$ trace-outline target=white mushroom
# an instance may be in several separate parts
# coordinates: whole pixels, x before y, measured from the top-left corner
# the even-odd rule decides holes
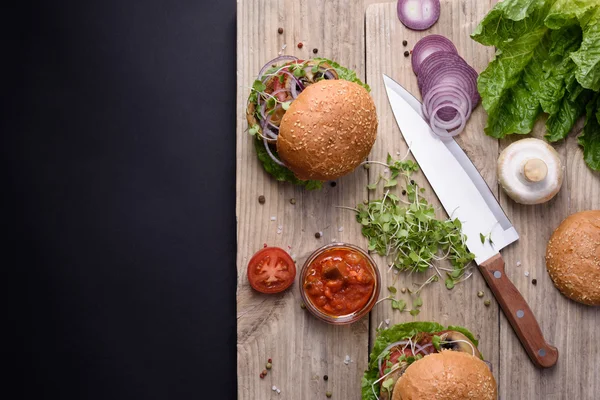
[[[558,154],[554,148],[542,140],[533,138],[527,138],[513,143],[502,152],[498,160],[498,179],[505,192],[516,202],[522,204],[539,204],[547,201],[554,197],[561,188],[563,177],[563,168]]]

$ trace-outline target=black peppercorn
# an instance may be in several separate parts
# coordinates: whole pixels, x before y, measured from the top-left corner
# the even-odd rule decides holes
[[[322,233],[320,232],[316,232],[315,234],[315,238],[316,238],[318,239],[322,237]]]
[[[318,49],[317,48],[313,48],[313,50],[312,50],[314,54],[317,54],[318,53]]]
[[[403,40],[402,44],[404,45],[402,46],[407,46],[407,42],[408,44],[407,40]]]
[[[323,379],[326,381],[328,380],[328,375],[324,375]]]
[[[409,51],[405,51],[404,54],[405,57],[407,57],[411,54],[410,53]]]
[[[537,284],[537,279],[532,279],[532,284],[535,285]]]
[[[407,191],[406,193],[406,190],[402,190],[402,195],[406,195]]]
[[[266,200],[264,195],[260,195],[258,198],[258,200],[260,204],[264,204]]]
[[[338,184],[334,181],[332,181],[331,183],[330,181],[330,186],[333,187],[334,187]]]
[[[284,31],[283,28],[279,27],[281,28],[278,28],[278,32],[279,34],[283,34]]]

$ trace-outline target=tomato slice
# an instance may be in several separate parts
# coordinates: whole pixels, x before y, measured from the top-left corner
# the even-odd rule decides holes
[[[294,281],[296,273],[296,267],[294,262],[287,252],[280,248],[276,247],[266,247],[255,253],[248,265],[247,275],[250,285],[256,290],[262,293],[278,293],[290,287]]]

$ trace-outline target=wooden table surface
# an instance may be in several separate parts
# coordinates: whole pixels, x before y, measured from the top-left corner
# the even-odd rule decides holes
[[[407,148],[392,116],[382,84],[381,74],[386,73],[413,92],[418,93],[409,58],[404,58],[402,40],[408,40],[410,49],[418,39],[430,33],[444,34],[455,43],[461,55],[480,73],[493,57],[493,49],[484,47],[471,40],[468,36],[496,1],[443,0],[440,21],[426,32],[409,31],[397,20],[395,3],[380,3],[370,0],[238,0],[237,95],[237,253],[238,395],[239,400],[286,399],[321,399],[329,389],[336,399],[360,399],[360,381],[377,328],[388,318],[391,324],[415,320],[408,314],[392,310],[388,302],[379,303],[368,317],[350,326],[334,327],[319,321],[302,309],[298,281],[290,290],[278,295],[261,295],[251,290],[246,277],[247,260],[266,243],[289,250],[300,268],[308,255],[318,247],[335,240],[367,247],[352,212],[336,209],[336,205],[354,206],[364,200],[380,197],[380,192],[368,192],[365,186],[383,172],[374,167],[368,171],[362,168],[319,191],[311,192],[277,182],[264,172],[256,157],[251,138],[246,131],[245,110],[249,89],[261,66],[287,45],[285,52],[304,59],[313,56],[312,49],[317,47],[319,56],[330,58],[356,71],[371,87],[379,118],[378,138],[369,159],[384,161],[387,154],[404,156]],[[560,350],[559,362],[553,369],[539,370],[533,366],[476,268],[471,278],[449,292],[440,281],[424,289],[421,295],[424,303],[418,320],[466,326],[480,338],[480,349],[493,366],[501,399],[600,399],[600,352],[596,331],[600,326],[600,308],[586,307],[566,299],[554,287],[544,267],[545,246],[551,233],[565,217],[577,211],[600,208],[600,176],[591,172],[585,165],[574,135],[556,147],[566,167],[563,188],[554,200],[540,206],[522,206],[513,202],[498,188],[495,167],[499,152],[517,138],[496,141],[483,133],[486,115],[479,105],[458,140],[494,192],[520,236],[520,240],[502,251],[506,264],[507,274],[521,292],[537,317],[546,339]],[[396,287],[408,287],[425,281],[430,274],[398,275]],[[376,257],[386,288],[394,278],[383,257]],[[428,201],[440,205],[421,173],[414,178],[427,188]],[[273,359],[273,368],[264,380],[258,377],[269,357]],[[544,129],[540,124],[533,135],[541,138]],[[258,195],[266,196],[266,204],[259,205]],[[482,300],[475,295],[480,289],[486,294]],[[491,306],[484,307],[483,299],[491,299]],[[317,240],[314,233],[322,231],[324,236]],[[273,385],[281,390],[280,394],[272,390]],[[438,217],[447,216],[440,209]]]

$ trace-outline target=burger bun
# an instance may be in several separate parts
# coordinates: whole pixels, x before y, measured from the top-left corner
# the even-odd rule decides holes
[[[480,400],[497,400],[497,384],[488,366],[480,359],[467,353],[448,350],[428,355],[410,365],[402,376],[396,383],[393,392],[392,400],[461,400],[465,399]]]

